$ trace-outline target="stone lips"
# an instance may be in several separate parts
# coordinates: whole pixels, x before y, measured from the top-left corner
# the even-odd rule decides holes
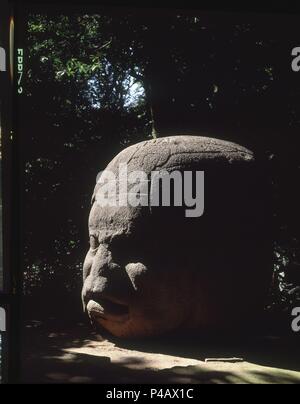
[[[176,136],[143,142],[125,149],[106,168],[117,174],[119,165],[126,162],[129,171],[142,170],[149,174],[155,170],[205,170],[205,185],[206,211],[203,217],[196,220],[188,220],[181,215],[180,209],[158,208],[151,212],[138,208],[100,208],[94,203],[91,211],[89,224],[93,245],[87,255],[84,267],[83,301],[92,320],[117,336],[130,337],[156,335],[172,331],[212,332],[241,330],[250,319],[257,318],[265,302],[270,282],[270,253],[268,201],[263,173],[252,152],[236,144],[215,139],[189,136]]]

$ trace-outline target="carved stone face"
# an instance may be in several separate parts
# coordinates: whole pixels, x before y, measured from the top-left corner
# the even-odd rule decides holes
[[[256,163],[251,152],[238,145],[213,139],[197,137],[179,136],[144,142],[123,151],[110,164],[107,169],[117,173],[120,163],[128,163],[129,171],[142,170],[148,174],[157,169],[205,172],[205,214],[197,218],[186,218],[184,208],[176,207],[101,207],[95,199],[89,217],[90,247],[84,265],[83,302],[91,319],[114,335],[120,337],[132,337],[158,335],[171,331],[204,331],[221,330],[240,327],[263,306],[270,276],[269,256],[270,250],[265,231],[265,210],[260,184],[261,173],[256,169]],[[96,185],[95,196],[99,189]]]

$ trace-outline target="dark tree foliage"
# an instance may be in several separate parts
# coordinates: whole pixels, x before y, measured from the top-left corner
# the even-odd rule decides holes
[[[299,302],[300,270],[299,198],[297,190],[300,167],[300,159],[298,150],[300,121],[300,76],[292,72],[290,54],[298,38],[296,25],[283,18],[229,15],[216,15],[139,12],[126,13],[119,14],[79,15],[28,15],[26,45],[26,90],[21,102],[25,178],[24,182],[25,250],[25,294],[45,296],[55,295],[58,303],[70,301],[80,290],[82,263],[87,245],[87,217],[91,195],[97,173],[125,146],[150,137],[184,133],[205,134],[238,142],[255,150],[267,161],[266,169],[271,174],[274,198],[274,241],[274,282],[270,307],[275,312],[289,311]]]

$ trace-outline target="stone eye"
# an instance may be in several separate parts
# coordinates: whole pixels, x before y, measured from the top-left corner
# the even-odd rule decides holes
[[[97,237],[98,236],[92,235],[90,235],[90,248],[92,251],[96,251],[99,247],[99,241]]]

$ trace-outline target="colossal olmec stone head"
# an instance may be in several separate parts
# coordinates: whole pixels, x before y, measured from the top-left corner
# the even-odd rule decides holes
[[[101,206],[97,201],[97,195],[102,185],[96,185],[89,221],[90,245],[84,264],[83,302],[92,321],[118,337],[133,337],[157,335],[169,332],[214,332],[240,330],[263,309],[270,281],[270,246],[268,236],[268,207],[265,192],[264,174],[252,153],[239,145],[210,138],[186,136],[177,136],[147,141],[128,148],[119,154],[106,169],[118,175],[120,164],[126,163],[129,172],[142,171],[149,175],[154,171],[165,170],[170,173],[177,171],[182,173],[204,171],[204,213],[198,217],[186,217],[186,207],[112,206]]]

